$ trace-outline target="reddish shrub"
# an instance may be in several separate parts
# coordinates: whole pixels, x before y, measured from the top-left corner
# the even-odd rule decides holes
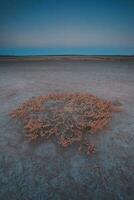
[[[44,137],[46,139],[52,136],[56,136],[59,144],[63,146],[63,147],[67,147],[75,142],[80,143],[79,150],[84,150],[87,154],[94,153],[95,149],[94,145],[91,145],[85,137],[88,132],[93,134],[103,129],[108,123],[112,116],[112,113],[118,111],[118,110],[111,102],[103,100],[97,97],[87,93],[83,94],[78,93],[76,94],[50,94],[46,96],[41,96],[24,102],[21,106],[10,113],[13,118],[20,119],[23,123],[26,130],[28,136],[30,140],[34,140],[40,137]]]

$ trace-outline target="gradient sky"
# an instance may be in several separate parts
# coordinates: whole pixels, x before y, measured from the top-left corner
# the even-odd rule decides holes
[[[125,54],[130,55],[134,54],[134,0],[21,0],[0,0],[0,54],[17,55],[23,55],[62,54],[87,54],[91,55],[102,54]]]

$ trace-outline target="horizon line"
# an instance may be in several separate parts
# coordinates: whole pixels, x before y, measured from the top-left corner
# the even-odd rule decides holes
[[[32,56],[30,57],[45,56],[134,56],[134,54],[29,54],[19,55],[15,54],[17,55],[13,54],[4,54],[6,55],[2,54],[1,53],[0,57],[27,57]]]

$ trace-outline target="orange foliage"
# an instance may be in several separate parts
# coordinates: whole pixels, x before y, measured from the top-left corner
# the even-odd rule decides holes
[[[34,140],[40,137],[44,137],[45,139],[49,138],[53,135],[57,136],[58,143],[64,147],[67,147],[75,142],[80,142],[79,151],[83,150],[88,154],[95,152],[95,147],[88,142],[85,138],[86,133],[95,133],[103,129],[108,123],[112,116],[112,113],[118,111],[118,109],[111,102],[103,100],[97,97],[87,93],[85,94],[75,93],[77,94],[64,94],[50,94],[46,96],[41,96],[27,101],[21,105],[21,106],[10,113],[13,118],[20,119],[23,123],[26,130],[28,136],[30,140]]]

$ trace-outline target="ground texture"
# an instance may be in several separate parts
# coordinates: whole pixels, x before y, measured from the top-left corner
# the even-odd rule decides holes
[[[134,189],[133,190],[134,180],[133,170],[134,162],[134,87],[134,62],[40,62],[1,62],[0,65],[0,199],[3,200],[13,199],[18,200],[56,200],[76,200],[83,199],[103,200],[107,199],[124,200],[129,200],[133,199]],[[66,149],[62,148],[54,141],[48,140],[49,141],[42,140],[35,143],[29,143],[25,137],[25,131],[20,121],[15,123],[8,114],[24,102],[31,98],[42,95],[47,95],[50,93],[69,93],[90,93],[107,101],[111,100],[118,105],[122,103],[123,111],[114,114],[111,122],[106,130],[92,136],[90,140],[97,148],[95,154],[88,156],[82,152],[78,152],[74,146]],[[66,107],[65,110],[69,112],[70,108]]]

